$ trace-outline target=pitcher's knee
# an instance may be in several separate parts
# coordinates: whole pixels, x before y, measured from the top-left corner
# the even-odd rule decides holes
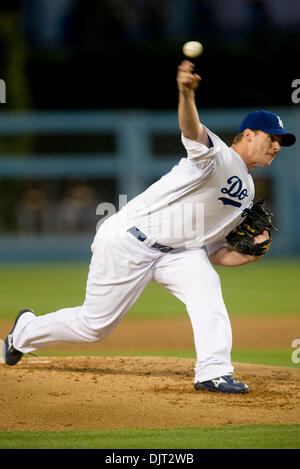
[[[80,315],[81,322],[82,326],[82,331],[85,335],[91,342],[105,339],[112,331],[116,326],[118,322],[114,317],[110,318],[105,318],[91,316],[87,312],[83,310]]]
[[[204,276],[202,272],[198,273],[196,272],[187,280],[186,285],[186,291],[196,294],[197,295],[208,294],[213,291],[217,291],[221,288],[221,284],[219,276],[215,270],[210,270],[206,272]]]

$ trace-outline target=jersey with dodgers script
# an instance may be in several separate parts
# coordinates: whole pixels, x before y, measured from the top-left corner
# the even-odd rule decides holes
[[[245,163],[238,153],[228,146],[214,133],[206,129],[213,145],[209,148],[200,143],[188,139],[181,135],[182,142],[187,152],[187,157],[181,158],[178,164],[173,167],[171,171],[162,177],[142,193],[127,203],[119,213],[128,228],[135,226],[147,236],[147,244],[150,245],[155,242],[175,248],[198,248],[206,245],[209,251],[215,250],[223,245],[227,244],[224,237],[242,221],[246,209],[253,205],[254,195],[254,183]]]

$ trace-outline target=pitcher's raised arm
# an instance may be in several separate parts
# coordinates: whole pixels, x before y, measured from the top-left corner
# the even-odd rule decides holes
[[[201,125],[195,101],[195,92],[199,85],[201,78],[198,74],[194,73],[194,69],[195,65],[189,61],[185,60],[178,66],[177,77],[177,84],[179,93],[178,110],[178,117],[180,130],[181,130],[184,137],[202,143],[208,147],[210,146],[208,136],[205,127]]]

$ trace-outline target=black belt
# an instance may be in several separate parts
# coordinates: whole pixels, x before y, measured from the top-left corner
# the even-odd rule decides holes
[[[136,227],[131,227],[131,228],[127,230],[129,232],[139,240],[139,241],[144,242],[147,238],[147,236]],[[164,253],[167,253],[174,249],[171,247],[162,245],[156,242],[154,244],[149,247],[156,249],[157,249]]]

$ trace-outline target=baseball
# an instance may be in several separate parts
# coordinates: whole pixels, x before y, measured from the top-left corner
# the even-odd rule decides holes
[[[195,58],[201,55],[203,51],[203,47],[201,43],[196,41],[189,41],[184,44],[182,49],[183,53],[186,57],[193,58]]]

